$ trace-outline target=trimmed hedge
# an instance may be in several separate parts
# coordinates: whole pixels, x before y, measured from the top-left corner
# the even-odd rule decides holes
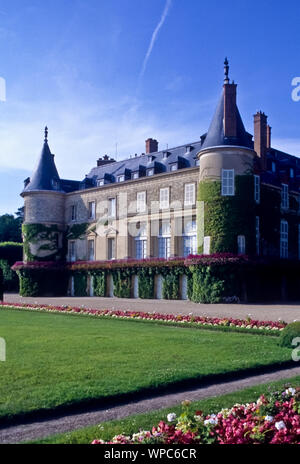
[[[294,338],[299,338],[300,340],[300,321],[296,321],[287,325],[281,333],[280,336],[279,341],[279,345],[283,347],[293,348],[291,347],[293,347],[292,343]]]
[[[9,265],[13,265],[15,262],[20,261],[23,259],[23,247],[22,243],[8,242],[1,242],[0,245],[0,260],[4,260],[8,262]]]

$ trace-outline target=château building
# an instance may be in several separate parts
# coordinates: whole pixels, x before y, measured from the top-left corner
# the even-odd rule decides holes
[[[225,77],[220,99],[207,132],[198,140],[160,151],[157,140],[150,138],[146,140],[145,153],[118,162],[106,155],[98,159],[97,164],[83,180],[60,179],[48,142],[48,129],[46,128],[43,149],[36,169],[31,178],[26,179],[22,195],[25,204],[24,237],[24,262],[59,261],[64,262],[116,260],[130,258],[134,259],[183,257],[188,255],[222,253],[227,252],[239,255],[260,256],[296,260],[300,259],[300,217],[299,213],[300,159],[271,147],[271,129],[263,112],[257,112],[254,116],[254,138],[245,128],[237,106],[237,85],[229,80],[229,66],[226,58],[224,70]]]

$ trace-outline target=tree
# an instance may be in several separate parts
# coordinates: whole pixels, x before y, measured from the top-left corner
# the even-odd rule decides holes
[[[6,214],[0,216],[0,242],[12,241],[13,242],[22,242],[22,235],[21,228],[23,219],[20,217],[14,217],[14,215]]]

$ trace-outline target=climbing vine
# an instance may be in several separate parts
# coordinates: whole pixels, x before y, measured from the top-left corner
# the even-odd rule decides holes
[[[62,232],[59,230],[57,225],[29,224],[22,224],[23,243],[24,253],[28,262],[38,261],[54,261],[63,259],[64,255],[64,247],[59,248],[59,236]],[[36,244],[36,252],[34,255],[31,248]],[[41,255],[43,251],[50,252],[45,254]]]
[[[105,297],[106,295],[107,288],[106,283],[107,275],[105,271],[99,271],[91,274],[93,278],[93,285],[94,295],[100,297]]]

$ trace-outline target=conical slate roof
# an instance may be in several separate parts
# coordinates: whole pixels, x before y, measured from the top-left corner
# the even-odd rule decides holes
[[[24,190],[24,192],[42,190],[50,190],[56,191],[60,190],[60,179],[55,164],[54,159],[54,155],[52,155],[48,144],[47,137],[45,139],[43,147],[37,167],[32,176],[29,183],[27,185]]]
[[[236,125],[237,129],[236,133],[236,137],[225,137],[224,132],[224,89],[208,131],[201,147],[201,150],[211,147],[229,145],[236,146],[240,146],[249,148],[253,148],[252,135],[246,132],[245,128],[240,115],[237,105],[235,105],[235,109]]]

